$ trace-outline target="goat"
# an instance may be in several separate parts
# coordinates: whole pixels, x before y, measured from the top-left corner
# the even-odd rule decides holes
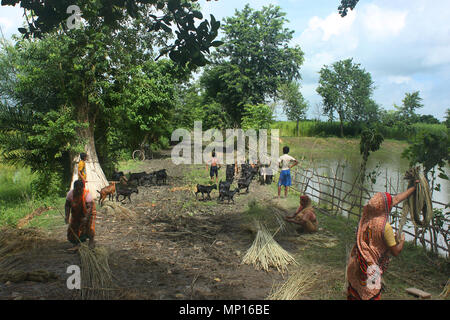
[[[253,175],[252,172],[249,176],[244,179],[241,178],[238,182],[238,186],[239,190],[247,188],[246,189],[246,193],[250,192],[249,191],[249,188],[250,184],[253,179]]]
[[[147,174],[143,176],[139,179],[139,185],[145,185],[147,186],[153,184],[153,179],[156,175],[155,172],[153,172],[148,174]]]
[[[202,193],[203,200],[205,200],[204,196],[204,192],[205,194],[206,192],[208,199],[211,199],[210,194],[213,189],[217,189],[217,185],[215,184],[211,186],[206,186],[197,184],[197,190],[195,193],[197,199],[197,197],[198,193]]]
[[[155,172],[156,176],[156,182],[158,185],[161,180],[165,185],[167,182],[167,174],[166,169],[163,169]]]
[[[112,182],[109,186],[102,188],[99,192],[97,189],[97,191],[100,195],[100,197],[98,201],[99,205],[103,206],[102,205],[106,198],[107,195],[110,202],[113,198],[116,191],[116,182]]]
[[[229,191],[231,186],[231,182],[225,181],[226,182],[220,181],[219,184],[219,196],[218,200],[223,201],[224,199],[223,194]]]
[[[131,194],[134,193],[138,194],[139,192],[137,187],[131,187],[129,188],[117,188],[116,191],[116,201],[119,201],[119,197],[121,194],[124,198],[120,201],[124,201],[127,197],[130,201],[131,204]]]
[[[120,172],[114,171],[114,172],[111,177],[111,180],[114,181],[118,181],[122,178],[120,177],[124,177],[125,176],[123,172],[121,170]]]
[[[232,183],[234,179],[235,171],[235,165],[233,164],[231,165],[227,165],[226,170],[226,181]]]
[[[234,189],[236,190],[230,191],[232,190],[225,191],[222,193],[223,201],[226,197],[228,199],[228,203],[230,203],[230,199],[234,205],[234,199],[233,199],[235,194],[238,193],[239,193],[239,188]]]
[[[130,173],[130,176],[128,180],[130,183],[134,181],[137,181],[138,186],[139,184],[139,180],[148,173],[144,172],[141,172],[139,173]]]

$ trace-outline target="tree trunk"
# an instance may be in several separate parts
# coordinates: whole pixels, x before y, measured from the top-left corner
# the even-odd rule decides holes
[[[87,179],[86,186],[95,200],[98,196],[98,191],[109,184],[109,183],[99,163],[95,147],[94,130],[95,118],[89,116],[89,110],[88,103],[86,102],[80,105],[78,109],[78,118],[81,123],[89,123],[89,127],[79,129],[79,134],[85,142],[85,153],[87,154],[86,169],[86,175]],[[73,184],[75,180],[78,180],[78,163],[80,160],[80,155],[78,154],[72,156],[72,166],[73,170],[72,174],[71,189],[73,189]]]
[[[298,137],[299,135],[299,120],[297,120],[296,125],[296,133]]]
[[[342,139],[344,137],[343,126],[343,117],[341,113],[339,113],[340,123],[340,133]]]

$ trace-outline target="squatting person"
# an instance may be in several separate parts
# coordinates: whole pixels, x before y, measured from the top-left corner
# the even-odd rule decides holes
[[[95,230],[96,208],[93,198],[87,189],[85,189],[84,184],[82,180],[78,180],[74,182],[74,188],[68,192],[65,205],[65,223],[69,224],[67,234],[67,238],[74,246],[69,250],[74,251],[78,250],[82,242],[84,242],[89,238],[89,245],[91,248],[95,246],[94,237],[95,239]]]

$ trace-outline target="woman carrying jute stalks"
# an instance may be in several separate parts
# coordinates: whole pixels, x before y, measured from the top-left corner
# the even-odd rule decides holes
[[[404,234],[398,243],[392,229],[388,221],[389,214],[392,208],[409,197],[416,189],[415,185],[404,192],[392,197],[389,193],[378,193],[374,195],[363,209],[363,213],[359,223],[356,238],[356,243],[352,250],[348,263],[347,271],[348,285],[348,300],[379,300],[381,297],[381,278],[386,270],[389,259],[389,253],[397,257],[402,251],[405,239]]]

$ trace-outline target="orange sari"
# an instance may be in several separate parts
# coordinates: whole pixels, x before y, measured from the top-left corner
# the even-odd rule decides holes
[[[388,193],[376,193],[370,200],[363,210],[363,214],[360,220],[357,233],[357,239],[350,256],[347,269],[348,287],[348,300],[379,300],[381,296],[381,276],[386,271],[389,260],[389,248],[386,243],[384,237],[385,226],[392,206],[392,196]]]
[[[94,238],[95,234],[95,229],[96,209],[95,204],[96,203],[92,202],[92,213],[88,222],[84,224],[82,220],[87,214],[86,200],[86,196],[89,191],[85,189],[81,197],[77,198],[74,197],[73,201],[71,203],[71,218],[68,229],[67,236],[68,240],[72,243],[77,244],[80,242],[84,242],[88,239]]]

